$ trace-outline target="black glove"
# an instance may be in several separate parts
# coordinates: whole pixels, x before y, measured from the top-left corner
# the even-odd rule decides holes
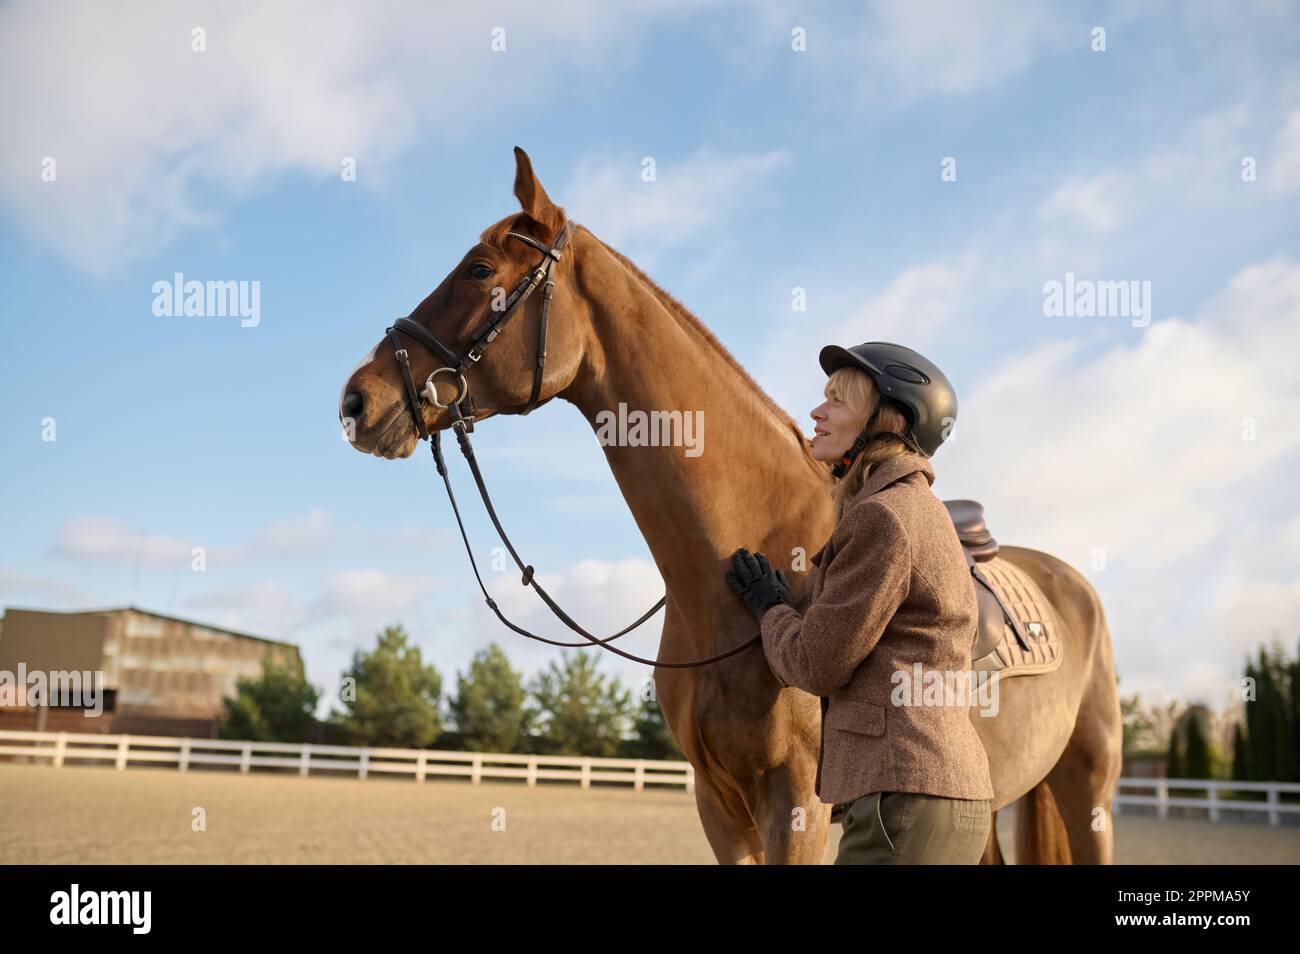
[[[787,579],[780,570],[773,570],[766,556],[762,553],[752,554],[745,548],[739,548],[732,554],[732,568],[726,572],[726,579],[731,589],[743,600],[759,622],[766,610],[779,603],[793,606],[795,602]]]

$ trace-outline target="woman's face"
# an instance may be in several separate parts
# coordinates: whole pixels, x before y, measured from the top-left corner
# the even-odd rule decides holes
[[[840,399],[834,388],[828,384],[825,391],[826,401],[811,411],[810,415],[816,424],[811,449],[814,459],[825,462],[836,461],[846,453],[865,425],[864,418],[853,413]]]

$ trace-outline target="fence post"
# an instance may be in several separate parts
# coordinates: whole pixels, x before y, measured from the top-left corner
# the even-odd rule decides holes
[[[1208,798],[1209,820],[1216,823],[1219,819],[1218,793],[1219,789],[1216,787],[1211,787],[1207,790]]]
[[[129,748],[129,735],[122,735],[119,740],[117,755],[115,766],[116,770],[123,770],[126,768]]]
[[[1278,808],[1279,793],[1277,788],[1271,787],[1267,790],[1269,823],[1272,827],[1280,825],[1280,818]]]
[[[365,780],[368,775],[368,765],[370,752],[368,748],[362,748],[359,767],[359,780]]]
[[[537,775],[538,765],[536,756],[531,756],[528,762],[527,771],[527,787],[535,787],[537,782]]]
[[[694,770],[693,766],[688,764],[686,771],[687,782],[686,783],[686,790],[687,794],[693,794],[695,790],[695,783]]]
[[[303,744],[301,755],[299,773],[301,777],[307,777],[309,772],[311,749],[311,743]]]
[[[241,757],[239,771],[244,774],[250,772],[252,751],[251,746],[251,742],[247,742],[243,747],[241,753]]]
[[[473,758],[471,764],[471,778],[472,784],[477,785],[481,784],[482,778],[482,756],[477,754]]]
[[[645,778],[645,760],[638,759],[635,766],[634,787],[634,791],[643,791]]]
[[[1158,801],[1157,808],[1157,814],[1159,818],[1164,819],[1168,817],[1168,811],[1169,787],[1166,782],[1162,781],[1156,784],[1157,797]]]
[[[67,739],[67,735],[64,731],[57,734],[55,752],[53,762],[54,767],[63,767]]]
[[[180,754],[178,768],[180,772],[188,772],[191,750],[191,741],[188,737],[181,740]]]
[[[417,768],[416,777],[418,782],[424,783],[426,774],[426,761],[427,753],[424,751],[420,751],[417,758]]]

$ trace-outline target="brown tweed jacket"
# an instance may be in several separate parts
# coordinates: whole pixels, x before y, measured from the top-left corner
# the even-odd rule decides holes
[[[969,717],[969,704],[935,704],[937,693],[929,694],[930,705],[898,705],[897,673],[916,674],[915,665],[944,674],[969,672],[978,614],[977,595],[954,527],[942,502],[930,490],[935,474],[925,456],[909,452],[876,465],[859,493],[849,500],[828,543],[810,559],[813,565],[797,608],[779,604],[766,611],[761,620],[762,645],[778,681],[822,697],[823,732],[815,790],[824,803],[841,804],[876,791],[912,792],[966,799],[992,799],[993,791],[986,753]]]

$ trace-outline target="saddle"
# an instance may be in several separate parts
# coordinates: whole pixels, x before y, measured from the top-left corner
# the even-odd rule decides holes
[[[972,653],[972,668],[976,671],[999,671],[1007,668],[1008,662],[998,650],[1003,641],[1006,626],[1010,628],[1021,648],[1028,654],[1034,654],[1035,647],[1030,643],[1043,637],[1040,624],[1029,624],[1034,630],[1031,634],[1004,601],[978,564],[994,560],[998,555],[999,545],[987,528],[982,505],[975,500],[946,500],[944,503],[955,527],[974,581],[979,605],[979,616],[977,634]]]

